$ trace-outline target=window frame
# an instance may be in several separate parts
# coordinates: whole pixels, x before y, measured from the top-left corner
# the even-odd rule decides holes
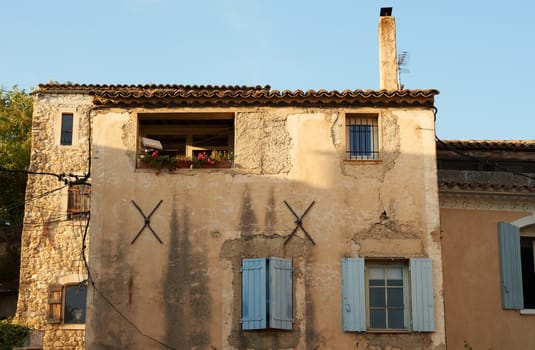
[[[178,112],[174,113],[170,112],[161,113],[155,112],[137,112],[137,142],[138,150],[142,153],[144,148],[141,141],[142,137],[153,139],[163,142],[163,149],[158,153],[172,157],[179,156],[185,156],[194,158],[198,152],[210,152],[214,150],[234,153],[235,143],[235,112],[212,112],[208,111],[198,112]],[[195,144],[195,136],[206,135],[225,135],[227,141],[227,145],[201,146]],[[164,141],[158,139],[158,136],[166,137],[171,136],[181,137],[185,138],[184,153],[179,149],[166,148]],[[191,126],[183,123],[191,121]],[[195,124],[203,121],[206,124]],[[227,121],[230,126],[221,121]],[[151,122],[156,124],[150,126]],[[147,126],[142,124],[147,122]]]
[[[432,258],[408,258],[408,280],[409,303],[407,311],[409,316],[409,321],[407,325],[407,330],[369,329],[367,318],[368,302],[365,289],[367,284],[366,265],[380,259],[372,259],[344,257],[341,262],[342,272],[342,328],[344,332],[396,333],[421,332],[435,332],[435,320],[433,262]],[[391,258],[395,262],[407,261],[407,258]],[[381,260],[391,260],[382,257]]]
[[[345,113],[345,153],[344,160],[351,162],[356,162],[360,161],[367,162],[381,161],[381,150],[380,121],[378,114],[370,113]],[[352,131],[353,128],[359,129],[364,126],[370,128],[370,130],[366,132],[360,131]],[[365,137],[363,138],[354,138],[360,135]],[[354,145],[356,149],[353,149]]]
[[[71,146],[73,145],[74,135],[74,113],[70,113],[64,112],[65,113],[61,113],[60,126],[60,135],[59,137],[60,145],[65,146]],[[66,128],[66,117],[70,117],[70,130]],[[69,138],[65,139],[66,135],[69,135]]]
[[[410,331],[410,302],[409,269],[408,262],[403,260],[384,261],[380,260],[371,260],[365,262],[366,304],[366,327],[367,331],[372,332],[376,331],[381,332],[405,332]],[[394,288],[399,289],[399,286],[388,286],[386,276],[387,270],[389,267],[402,268],[402,278],[403,284],[401,288],[403,292],[403,318],[404,328],[398,328],[388,327],[388,288]],[[385,289],[385,304],[384,308],[386,312],[385,319],[386,328],[373,328],[371,325],[371,311],[373,307],[371,304],[370,293],[371,289]],[[380,288],[380,286],[370,286],[370,268],[385,268],[385,283],[384,288]]]
[[[71,282],[62,284],[60,283],[49,284],[48,291],[47,323],[52,324],[57,324],[69,328],[74,328],[85,327],[87,314],[87,299],[88,285],[87,280],[79,282]],[[83,322],[65,322],[65,308],[67,304],[67,288],[73,288],[85,288],[85,303],[83,313],[84,317]]]

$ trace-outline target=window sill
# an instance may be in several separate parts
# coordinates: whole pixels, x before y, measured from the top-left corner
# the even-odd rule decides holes
[[[368,160],[360,160],[344,159],[344,164],[350,164],[354,165],[363,164],[381,164],[383,160],[379,159],[375,159],[377,160],[372,159]]]
[[[520,312],[521,315],[535,315],[535,309],[521,309]]]
[[[366,330],[366,333],[373,333],[375,334],[380,333],[399,334],[406,334],[413,333],[409,330],[398,330],[380,329],[370,329]]]
[[[85,324],[61,324],[59,328],[65,330],[85,330],[86,326]]]

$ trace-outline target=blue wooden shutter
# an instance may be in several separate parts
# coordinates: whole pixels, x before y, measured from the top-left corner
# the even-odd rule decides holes
[[[269,284],[270,328],[290,330],[293,328],[293,315],[292,298],[293,294],[292,289],[292,260],[279,258],[271,257],[269,263]]]
[[[434,302],[432,260],[428,258],[412,258],[410,261],[411,297],[412,309],[412,330],[418,332],[429,332],[435,330],[434,313]]]
[[[501,282],[502,305],[503,309],[524,309],[523,296],[522,274],[520,248],[520,239],[519,228],[513,225],[499,221],[498,226],[500,264]]]
[[[362,258],[342,258],[342,311],[343,331],[366,331],[366,315],[365,292],[364,259]]]
[[[266,328],[266,258],[257,258],[253,259],[242,259],[242,317],[241,321],[243,330],[262,329]]]

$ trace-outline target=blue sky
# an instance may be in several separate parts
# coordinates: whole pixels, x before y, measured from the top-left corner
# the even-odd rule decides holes
[[[531,103],[535,72],[535,2],[531,0],[502,2],[443,0],[428,1],[334,0],[330,1],[308,0],[97,0],[85,1],[63,0],[3,0],[0,13],[2,32],[0,60],[0,84],[5,90],[15,85],[27,89],[49,81],[108,84],[142,84],[146,83],[270,85],[274,89],[324,89],[333,90],[356,89],[378,89],[378,66],[377,27],[380,6],[392,6],[397,25],[398,51],[410,52],[409,73],[402,74],[402,83],[409,89],[436,88],[442,93],[437,96],[437,135],[443,139],[533,139],[535,134],[535,113]]]

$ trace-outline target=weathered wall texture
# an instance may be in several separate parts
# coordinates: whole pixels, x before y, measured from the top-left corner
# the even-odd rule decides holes
[[[428,349],[443,348],[444,336],[441,258],[436,180],[433,114],[430,110],[370,109],[239,108],[235,111],[235,168],[226,170],[181,169],[171,174],[164,172],[156,176],[152,170],[135,169],[137,110],[112,109],[96,111],[93,117],[93,141],[92,198],[90,263],[99,289],[146,334],[179,349],[350,349]],[[434,261],[435,314],[436,332],[425,334],[359,334],[341,332],[341,260],[343,256],[387,257],[392,258],[431,257]],[[293,258],[294,326],[292,331],[241,331],[241,276],[239,271],[242,258],[271,256]],[[136,332],[94,290],[90,290],[88,302],[87,344],[90,349],[157,348],[154,342]],[[347,112],[379,113],[382,139],[382,162],[345,161],[345,116]],[[315,205],[304,219],[303,225],[315,241],[315,246],[299,230],[285,247],[284,241],[295,226],[295,219],[283,202],[286,200],[299,215],[315,200]],[[147,216],[161,199],[162,203],[150,218],[150,225],[163,244],[146,228],[135,242],[130,244],[145,222],[134,206],[134,200]],[[226,111],[230,109],[162,110],[157,111]]]
[[[93,287],[89,287],[86,343],[88,349],[150,349],[159,347],[150,337],[180,349],[441,349],[444,345],[441,250],[440,252],[433,113],[426,109],[313,108],[160,109],[159,112],[222,111],[235,113],[235,168],[222,170],[184,169],[156,176],[152,170],[135,169],[137,141],[137,113],[151,110],[92,109],[91,97],[82,95],[48,95],[38,97],[35,107],[31,169],[56,173],[87,173],[88,114],[92,121],[92,193],[90,263],[92,276],[107,301]],[[45,332],[44,340],[46,349],[79,349],[84,347],[84,329],[46,323],[48,285],[75,276],[86,279],[81,254],[84,221],[66,221],[66,188],[41,195],[62,186],[54,177],[30,176],[22,247],[21,288],[17,314],[17,321]],[[362,334],[341,332],[341,257],[398,258],[429,257],[433,259],[436,332],[421,334]],[[294,326],[292,331],[241,331],[241,283],[240,266],[242,257],[290,257],[293,262],[293,286]],[[345,113],[375,113],[379,114],[381,161],[345,161]],[[59,145],[59,122],[62,112],[75,114],[74,145],[67,147]],[[302,223],[315,241],[315,246],[300,230],[284,245],[286,239],[295,226],[295,219],[283,201],[288,202],[300,216],[314,200],[314,205]],[[146,227],[135,242],[130,243],[145,223],[132,200],[148,215],[160,201],[164,201],[150,218],[150,226],[163,244]],[[117,308],[148,336],[142,336],[112,308]]]
[[[441,195],[441,224],[442,230],[447,344],[450,349],[463,349],[465,340],[475,349],[532,349],[535,342],[535,315],[521,315],[518,310],[502,310],[497,222],[510,222],[535,213],[535,198],[518,198],[510,196]]]
[[[39,175],[28,175],[25,214],[25,223],[22,237],[20,291],[17,309],[16,321],[39,331],[45,331],[44,346],[50,349],[84,349],[84,329],[71,329],[67,326],[47,324],[46,320],[49,283],[56,283],[66,276],[81,280],[85,279],[85,269],[81,260],[82,238],[85,221],[67,220],[67,187],[55,177]],[[30,170],[42,172],[82,174],[87,171],[87,153],[88,134],[87,113],[92,105],[91,98],[87,96],[51,96],[39,98],[34,105],[34,111],[32,133],[32,148]],[[59,128],[62,113],[73,113],[75,117],[73,146],[59,146]]]

